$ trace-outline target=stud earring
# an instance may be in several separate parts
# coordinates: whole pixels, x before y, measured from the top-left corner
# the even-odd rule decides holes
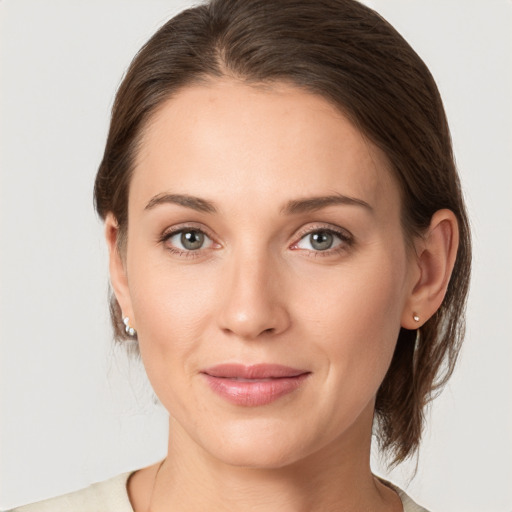
[[[132,327],[129,324],[129,316],[128,318],[127,316],[123,318],[123,322],[125,326],[125,331],[129,336],[134,337],[136,334],[136,330]]]
[[[413,313],[413,319],[415,322],[419,322],[420,320],[420,318],[418,314],[417,313]]]

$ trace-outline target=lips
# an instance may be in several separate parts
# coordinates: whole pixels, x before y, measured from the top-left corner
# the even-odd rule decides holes
[[[276,364],[260,364],[248,366],[237,364],[222,364],[205,369],[202,373],[212,391],[233,404],[249,407],[259,406],[268,404],[298,389],[311,372],[308,371]]]

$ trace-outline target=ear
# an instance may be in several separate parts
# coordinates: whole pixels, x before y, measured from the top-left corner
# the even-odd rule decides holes
[[[114,291],[117,300],[121,308],[122,314],[130,318],[130,325],[133,327],[135,323],[133,313],[127,278],[125,261],[119,249],[119,227],[117,221],[112,213],[108,213],[105,219],[105,235],[109,252],[109,263],[110,281]]]
[[[415,272],[410,295],[403,311],[401,324],[404,328],[414,330],[424,324],[438,309],[441,305],[446,292],[456,258],[459,240],[458,223],[454,213],[446,208],[436,212],[433,216],[429,227],[424,237],[420,238],[416,244],[416,262],[419,272]]]

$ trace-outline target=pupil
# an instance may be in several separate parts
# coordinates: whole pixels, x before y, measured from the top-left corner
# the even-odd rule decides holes
[[[184,248],[191,250],[196,250],[200,248],[203,244],[204,240],[204,236],[201,232],[195,231],[190,231],[188,232],[183,232],[181,235],[181,242]]]
[[[321,232],[317,232],[310,235],[310,241],[313,248],[321,251],[329,249],[332,245],[333,241],[333,235],[328,232],[323,231]]]

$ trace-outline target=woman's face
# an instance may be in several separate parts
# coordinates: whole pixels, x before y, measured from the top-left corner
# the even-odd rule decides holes
[[[115,285],[120,305],[138,332],[141,355],[154,390],[171,415],[174,432],[182,446],[230,464],[263,467],[280,467],[326,450],[355,449],[369,443],[375,395],[389,365],[404,314],[410,315],[407,302],[417,276],[417,264],[406,249],[400,221],[400,193],[383,156],[352,124],[323,98],[287,85],[254,87],[228,80],[187,87],[162,106],[146,128],[130,187],[128,241],[123,265],[127,282]]]

